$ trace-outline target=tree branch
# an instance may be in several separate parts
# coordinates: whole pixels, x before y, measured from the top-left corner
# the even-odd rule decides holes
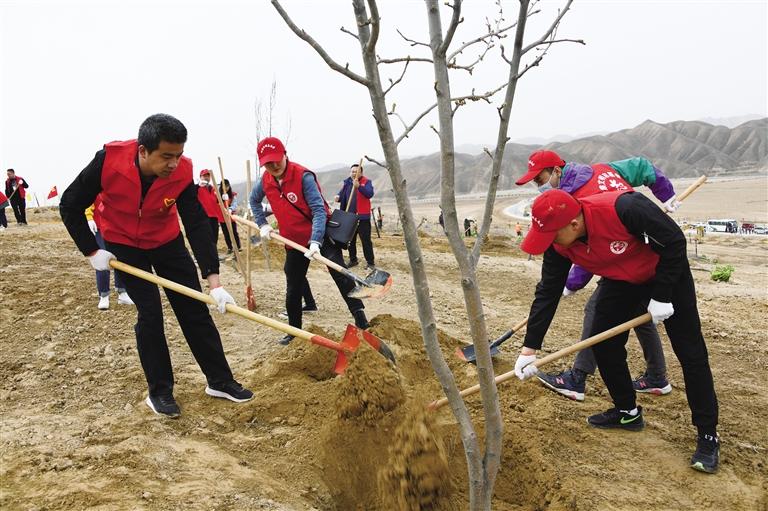
[[[476,44],[480,42],[484,42],[486,39],[498,36],[516,26],[516,23],[506,27],[490,32],[472,40],[462,44],[458,49],[454,51],[446,57],[449,61],[454,59],[466,49],[470,46]]]
[[[451,43],[458,25],[464,20],[461,17],[461,6],[462,0],[454,0],[453,5],[448,5],[453,9],[453,13],[451,21],[447,30],[443,41],[436,53],[440,55],[445,55],[449,46]]]
[[[551,36],[558,26],[563,17],[569,9],[571,4],[572,4],[573,0],[568,0],[566,4],[555,19],[548,29],[544,33],[541,38],[522,49],[521,56],[533,48],[543,43],[547,39]]]
[[[320,44],[305,31],[297,26],[283,8],[278,0],[270,0],[273,6],[284,20],[291,30],[301,39],[308,43],[323,59],[330,68],[367,87],[369,86],[369,81],[364,77],[348,69],[348,65],[342,66],[332,59]]]
[[[390,86],[382,93],[385,97],[392,89],[396,85],[401,82],[407,70],[408,66],[410,62],[411,61],[407,60],[406,61],[401,74],[399,78],[395,81],[393,82],[390,78]]]
[[[376,44],[379,36],[380,28],[380,18],[377,5],[376,0],[368,0],[368,3],[370,12],[371,34],[369,39],[364,49],[364,53],[374,54]]]
[[[359,41],[359,37],[354,33],[348,30],[343,26],[341,26],[340,29],[341,32],[348,34],[354,38]]]
[[[428,58],[416,57],[406,56],[408,57],[404,57],[389,59],[383,59],[379,58],[377,61],[377,64],[389,64],[403,62],[407,61],[412,62],[422,62],[433,63],[432,59]]]
[[[406,127],[405,131],[395,140],[395,145],[399,145],[399,144],[405,137],[406,139],[408,135],[424,117],[437,107],[437,102],[428,108],[420,114],[410,125]]]
[[[403,34],[399,29],[396,29],[397,32],[405,41],[410,43],[410,46],[424,46],[428,48],[430,47],[429,44],[424,43],[420,42],[410,39]]]
[[[385,169],[389,169],[389,167],[387,165],[383,164],[378,161],[366,155],[363,157],[368,161],[373,163]]]

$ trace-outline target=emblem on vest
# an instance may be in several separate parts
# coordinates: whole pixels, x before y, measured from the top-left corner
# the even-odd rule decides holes
[[[597,181],[598,187],[601,191],[613,191],[628,190],[627,186],[621,182],[621,177],[614,172],[610,171],[598,175]]]
[[[172,198],[164,198],[163,202],[166,209],[169,209],[175,204],[176,200]]]
[[[294,204],[296,203],[298,199],[296,194],[292,192],[288,192],[290,193],[286,194],[286,199],[287,197],[288,201]]]
[[[614,241],[610,243],[610,249],[612,253],[618,255],[624,253],[628,245],[628,243],[624,241]]]

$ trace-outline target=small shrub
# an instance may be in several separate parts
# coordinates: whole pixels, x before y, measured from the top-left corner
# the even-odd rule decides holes
[[[711,278],[713,281],[724,282],[728,282],[731,276],[735,269],[732,265],[717,265],[711,272]]]

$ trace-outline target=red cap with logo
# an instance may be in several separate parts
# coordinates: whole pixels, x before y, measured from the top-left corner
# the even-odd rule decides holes
[[[280,161],[286,152],[283,144],[277,137],[267,137],[259,142],[257,146],[257,153],[260,166],[266,165],[267,163]]]
[[[558,154],[553,151],[545,150],[540,150],[530,154],[528,162],[528,172],[515,182],[518,185],[522,185],[532,180],[544,169],[557,166],[562,168],[566,163]]]
[[[208,169],[204,169],[200,171],[200,177],[202,177],[204,175],[210,174],[210,170]]]
[[[561,190],[555,189],[546,192],[538,196],[533,204],[531,212],[531,228],[522,243],[521,248],[524,252],[535,255],[545,252],[553,242],[559,230],[567,225],[580,214],[581,207],[577,200],[569,194]]]

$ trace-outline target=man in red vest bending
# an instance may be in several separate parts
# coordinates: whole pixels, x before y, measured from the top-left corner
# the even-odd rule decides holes
[[[718,404],[697,308],[695,288],[687,257],[685,236],[672,219],[642,194],[634,192],[609,192],[576,199],[562,190],[550,190],[539,196],[533,203],[531,228],[520,248],[531,255],[544,253],[541,281],[537,284],[523,347],[515,366],[516,375],[523,380],[535,375],[538,371],[532,364],[553,318],[572,263],[604,278],[598,292],[590,337],[634,318],[641,303],[646,305],[655,325],[662,320],[682,369],[692,420],[698,431],[697,448],[691,460],[691,468],[713,474],[719,465]],[[644,427],[642,408],[636,405],[636,397],[626,359],[627,331],[593,346],[599,369],[615,407],[588,418],[588,424],[600,428],[615,428],[637,431]]]
[[[285,304],[290,326],[302,328],[302,297],[305,287],[307,270],[313,255],[318,253],[344,267],[342,252],[325,234],[325,228],[330,212],[314,173],[308,169],[288,159],[283,143],[275,137],[267,137],[257,144],[259,163],[266,171],[261,179],[256,182],[249,198],[249,203],[263,240],[268,240],[272,229],[265,217],[262,201],[266,197],[278,222],[280,235],[309,248],[306,253],[287,247],[284,269],[287,284]],[[369,327],[362,300],[346,296],[355,286],[353,281],[333,269],[329,271],[358,327],[364,329]],[[293,336],[286,335],[277,342],[286,346],[293,340]]]
[[[218,260],[207,217],[198,199],[198,192],[192,178],[192,161],[182,155],[187,136],[186,128],[180,121],[166,114],[154,114],[141,123],[137,140],[107,143],[73,181],[61,197],[60,212],[64,223],[80,251],[87,256],[96,271],[110,270],[109,260],[113,258],[148,272],[154,271],[160,276],[196,290],[201,290],[194,263],[184,243],[179,224],[180,216],[202,276],[207,281],[220,312],[226,312],[226,304],[235,302],[220,284]],[[180,410],[173,396],[174,380],[169,352],[165,336],[160,295],[156,285],[122,272],[123,283],[139,311],[135,329],[139,357],[147,380],[149,393],[146,403],[156,414],[178,418]],[[205,304],[167,289],[166,294],[193,355],[207,378],[206,394],[240,403],[251,399],[254,395],[235,381],[224,354],[220,336]],[[98,249],[95,238],[88,226],[84,211],[98,196],[101,200],[96,212],[106,249]]]

